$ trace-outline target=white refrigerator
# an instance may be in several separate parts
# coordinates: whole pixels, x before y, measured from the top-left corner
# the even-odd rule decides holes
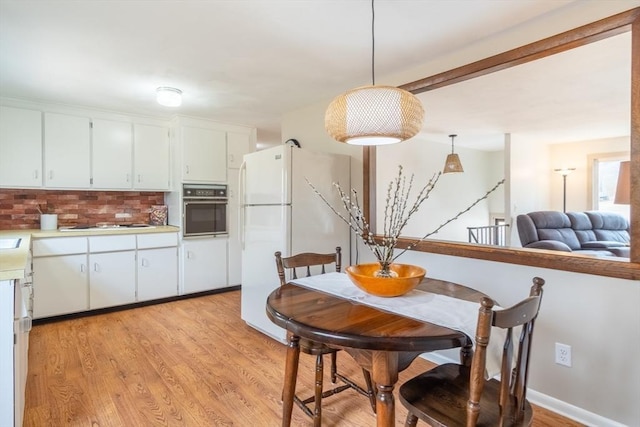
[[[268,319],[265,309],[267,296],[279,285],[274,253],[280,250],[284,257],[303,252],[332,253],[337,245],[342,247],[343,265],[348,266],[351,240],[349,228],[313,191],[306,180],[310,181],[338,210],[343,206],[333,183],[337,182],[346,191],[350,191],[350,156],[325,153],[318,153],[287,145],[272,148],[247,154],[240,170],[240,234],[242,249],[241,316],[246,323],[260,331],[282,342],[286,342],[286,332]]]

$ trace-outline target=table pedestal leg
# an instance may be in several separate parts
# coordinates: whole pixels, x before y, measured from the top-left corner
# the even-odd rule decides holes
[[[299,357],[300,350],[299,345],[299,337],[294,335],[289,335],[288,342],[289,340],[286,358],[285,376],[282,400],[283,398],[283,406],[282,427],[289,427],[291,423],[292,411],[293,408]]]
[[[395,401],[393,393],[394,387],[398,379],[398,354],[394,352],[388,352],[377,352],[373,353],[372,374],[373,381],[377,388],[376,401],[376,418],[378,427],[393,427],[395,423]]]

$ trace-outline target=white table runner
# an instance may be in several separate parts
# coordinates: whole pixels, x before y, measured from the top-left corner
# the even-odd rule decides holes
[[[416,289],[402,296],[390,298],[379,297],[367,294],[354,285],[345,273],[337,273],[333,272],[325,274],[291,280],[291,282],[301,286],[328,293],[346,299],[418,320],[427,322],[459,331],[470,337],[474,345],[478,314],[480,304]],[[506,333],[501,328],[493,328],[487,354],[486,370],[489,377],[497,375],[500,370],[502,345]]]

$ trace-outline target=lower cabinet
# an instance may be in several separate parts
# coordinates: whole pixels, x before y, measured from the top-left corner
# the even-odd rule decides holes
[[[92,254],[89,257],[91,268],[89,286],[89,309],[96,309],[132,303],[136,301],[136,255],[134,250],[120,252]]]
[[[178,295],[178,278],[177,247],[165,248],[138,250],[138,290],[137,301],[143,301],[170,297]]]
[[[34,289],[34,318],[42,318],[91,310],[174,296],[178,295],[178,244],[177,233],[151,233],[142,235],[122,235],[35,239],[33,243]]]
[[[226,238],[193,238],[195,239],[183,240],[182,245],[183,262],[182,265],[182,290],[184,294],[206,291],[220,288],[224,288],[228,286],[227,273],[227,246],[228,242]]]
[[[88,261],[87,253],[83,254],[40,257],[34,256],[33,262],[34,274],[34,299],[33,314],[34,318],[41,318],[89,310],[88,277],[87,269]]]
[[[86,237],[70,237],[68,238],[38,239],[33,241],[33,281],[34,295],[33,318],[41,318],[89,310],[88,265],[88,242]]]

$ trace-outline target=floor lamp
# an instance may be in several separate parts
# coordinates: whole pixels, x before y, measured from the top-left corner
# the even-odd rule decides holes
[[[556,172],[562,175],[563,179],[563,212],[566,212],[566,181],[567,175],[568,175],[576,169],[574,168],[561,168],[559,169],[554,169],[554,172]]]

